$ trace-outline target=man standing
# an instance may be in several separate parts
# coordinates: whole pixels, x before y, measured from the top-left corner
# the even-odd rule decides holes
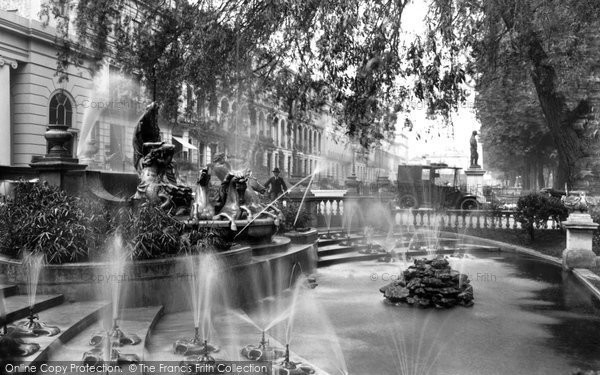
[[[287,191],[287,187],[283,179],[284,178],[279,177],[280,171],[278,167],[275,167],[273,171],[273,175],[264,185],[265,188],[268,188],[270,185],[270,190],[269,195],[272,201],[274,200],[286,191]]]

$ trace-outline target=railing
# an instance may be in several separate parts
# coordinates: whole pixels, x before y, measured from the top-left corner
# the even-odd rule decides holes
[[[499,211],[487,210],[451,210],[437,211],[425,209],[417,209],[415,210],[394,210],[394,221],[396,225],[414,227],[432,227],[450,229],[480,229],[503,230],[523,230],[521,223],[515,219],[516,212],[512,210],[503,210]],[[542,229],[553,230],[562,229],[560,221],[553,218],[551,218],[542,224],[537,224],[535,229]]]
[[[444,210],[422,209],[399,209],[391,207],[390,203],[392,198],[373,196],[322,196],[318,197],[310,196],[305,198],[304,205],[311,213],[312,219],[311,226],[316,227],[322,230],[329,228],[347,228],[358,229],[368,225],[384,229],[392,225],[397,226],[419,228],[433,228],[453,230],[463,229],[518,230],[522,230],[521,223],[515,219],[516,212],[512,210],[460,210],[452,209]],[[542,224],[538,225],[536,229],[554,230],[561,229],[561,222],[553,218]],[[300,202],[303,197],[290,197],[289,200]]]

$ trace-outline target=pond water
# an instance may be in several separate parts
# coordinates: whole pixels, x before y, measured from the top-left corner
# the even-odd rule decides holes
[[[474,288],[475,306],[468,308],[458,306],[449,310],[423,309],[404,305],[396,306],[385,303],[379,288],[388,283],[410,264],[404,262],[387,264],[368,261],[330,266],[318,270],[318,288],[305,290],[297,297],[292,329],[291,349],[332,374],[382,374],[569,374],[576,369],[600,369],[600,308],[590,293],[571,276],[557,266],[519,255],[502,253],[468,255],[464,258],[449,258],[452,267],[468,275]],[[269,332],[282,342],[286,341],[285,327],[279,326]]]

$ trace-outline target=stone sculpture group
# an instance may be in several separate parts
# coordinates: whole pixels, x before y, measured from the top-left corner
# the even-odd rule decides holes
[[[175,147],[161,140],[157,123],[159,106],[155,103],[151,103],[136,125],[133,142],[134,154],[134,164],[140,180],[135,194],[132,198],[134,202],[150,203],[172,212],[177,216],[189,215],[190,220],[194,222],[205,220],[226,220],[230,222],[232,230],[237,230],[235,220],[252,220],[259,216],[272,217],[276,226],[282,218],[282,214],[272,201],[269,205],[261,204],[257,192],[264,192],[265,188],[253,177],[250,170],[233,171],[224,154],[215,155],[211,164],[201,169],[194,195],[192,188],[179,183],[173,159]],[[221,181],[217,195],[211,197],[209,189],[212,173]]]

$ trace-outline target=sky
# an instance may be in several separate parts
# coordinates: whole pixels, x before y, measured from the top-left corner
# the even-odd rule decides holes
[[[445,161],[450,165],[464,168],[468,167],[470,153],[469,140],[473,131],[479,130],[480,125],[476,118],[473,103],[476,92],[472,91],[464,104],[460,106],[459,110],[452,115],[451,121],[452,125],[445,125],[442,119],[430,120],[426,118],[425,110],[422,103],[413,103],[411,113],[400,118],[400,125],[396,128],[408,136],[408,146],[409,160],[429,156],[429,160],[433,162]],[[424,18],[427,12],[428,0],[415,0],[406,6],[403,16],[402,24],[406,34],[415,35],[421,34],[425,31]],[[402,124],[406,116],[410,119],[414,126],[411,132],[402,129]],[[480,165],[482,153],[480,149]]]

